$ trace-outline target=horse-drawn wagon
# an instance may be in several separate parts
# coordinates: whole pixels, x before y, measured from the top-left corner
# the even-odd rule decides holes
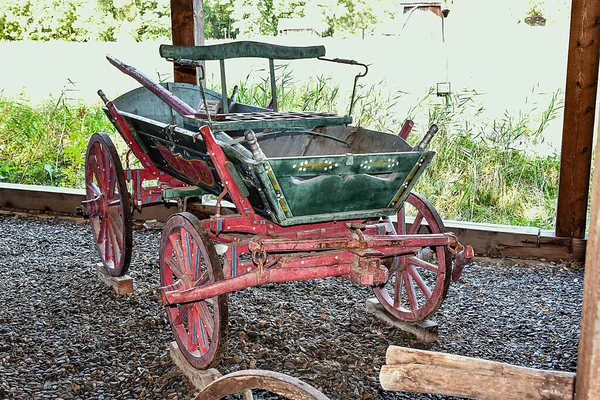
[[[269,283],[343,276],[360,285],[371,286],[382,305],[395,317],[408,322],[423,320],[435,312],[444,301],[451,279],[456,280],[472,256],[472,249],[461,245],[454,234],[446,232],[438,214],[428,201],[410,190],[435,154],[425,149],[438,128],[433,125],[419,144],[413,147],[405,140],[411,128],[408,123],[398,136],[351,125],[352,117],[316,112],[286,112],[278,111],[273,59],[316,58],[367,67],[352,60],[326,59],[323,46],[287,47],[251,42],[236,42],[210,46],[161,46],[161,56],[180,64],[198,67],[201,60],[220,60],[222,81],[221,94],[189,83],[155,84],[135,69],[109,56],[109,61],[144,85],[111,101],[99,92],[105,103],[105,111],[129,147],[124,166],[108,134],[98,132],[90,138],[86,161],[86,194],[83,211],[91,221],[96,244],[106,271],[115,277],[125,273],[130,263],[132,242],[131,213],[152,204],[173,203],[180,209],[165,222],[160,248],[161,296],[176,340],[187,361],[200,370],[217,365],[225,348],[228,329],[228,294],[241,289]],[[227,94],[224,65],[227,58],[256,57],[269,59],[273,100],[268,108],[239,103]],[[217,201],[215,206],[201,204],[207,194]],[[131,155],[138,159],[141,167],[132,167]],[[224,200],[234,204],[235,210],[223,206]],[[397,229],[392,221],[397,215]]]

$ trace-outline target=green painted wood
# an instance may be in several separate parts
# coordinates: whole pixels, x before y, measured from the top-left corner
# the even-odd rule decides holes
[[[427,158],[420,151],[406,153],[353,155],[324,157],[300,157],[269,160],[270,167],[291,214],[296,217],[311,215],[358,211],[371,211],[380,209],[393,208],[390,204],[401,188],[408,188],[417,170],[425,167],[422,162]]]
[[[251,41],[236,41],[234,42],[202,46],[183,46],[161,45],[159,51],[162,58],[175,59],[204,60],[218,60],[234,58],[262,58],[282,60],[287,60],[313,58],[321,57],[325,56],[325,46],[294,47]]]
[[[245,197],[249,197],[249,191],[241,176],[232,162],[226,160],[225,165],[227,170],[230,174],[233,180],[241,195]]]
[[[250,129],[254,130],[275,129],[311,129],[315,127],[322,126],[344,125],[352,123],[352,118],[348,116],[332,116],[328,117],[319,117],[298,119],[266,120],[230,121],[212,121],[210,125],[213,130],[230,131],[245,130]],[[192,117],[184,117],[184,123],[186,128],[192,130],[196,130],[201,127],[208,124],[208,121],[200,118]]]
[[[200,197],[206,194],[210,194],[208,191],[200,187],[189,186],[191,187],[167,188],[162,190],[164,200],[168,200],[177,199],[185,197]]]
[[[276,112],[277,110],[278,112],[278,105],[276,87],[275,69],[274,64],[274,60],[270,57],[269,62],[270,80],[272,99],[272,110]]]

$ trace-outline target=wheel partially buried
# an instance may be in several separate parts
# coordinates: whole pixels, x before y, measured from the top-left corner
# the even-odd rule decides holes
[[[121,276],[126,273],[131,260],[132,240],[131,211],[128,200],[129,199],[122,167],[116,148],[108,135],[102,132],[93,134],[87,147],[85,173],[87,214],[90,219],[97,249],[105,269],[111,276]]]
[[[163,230],[160,249],[160,264],[161,286],[167,291],[180,291],[217,282],[223,280],[222,268],[213,243],[202,225],[194,215],[186,212],[172,215],[168,220]],[[227,293],[212,298],[184,304],[164,306],[175,338],[183,355],[190,364],[199,369],[213,368],[220,361],[227,340],[228,322]]]
[[[374,288],[374,293],[385,309],[398,319],[407,322],[413,322],[422,321],[436,312],[445,299],[451,279],[452,259],[446,245],[425,247],[416,254],[396,257],[392,263],[390,277],[386,284]],[[410,235],[443,233],[445,229],[442,221],[437,212],[427,200],[419,195],[411,193],[406,200],[404,205],[398,214],[398,234],[406,234]],[[406,214],[414,216],[414,221],[408,228],[405,219]]]

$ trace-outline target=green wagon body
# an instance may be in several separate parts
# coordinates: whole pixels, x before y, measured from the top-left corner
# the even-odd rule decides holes
[[[209,123],[217,140],[228,158],[227,166],[242,193],[247,195],[256,213],[283,226],[317,222],[386,216],[396,214],[417,179],[434,156],[432,151],[417,151],[399,136],[342,124],[349,122],[349,118],[315,113],[287,113],[281,116],[268,110],[233,102],[228,109],[234,117],[227,121],[213,121]],[[129,92],[114,100],[114,104],[127,121],[137,141],[159,169],[199,189],[199,193],[221,194],[223,188],[198,131],[208,121],[192,116],[183,117],[145,88],[141,87]],[[197,109],[202,97],[199,86],[180,83],[162,84],[184,102]],[[244,139],[244,128],[253,127],[266,160],[255,161]],[[239,121],[234,119],[237,114],[260,113],[261,117]],[[207,99],[220,100],[221,94],[206,90]]]

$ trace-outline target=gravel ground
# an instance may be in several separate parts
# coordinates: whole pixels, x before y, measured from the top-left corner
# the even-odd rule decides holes
[[[447,300],[434,319],[439,325],[440,344],[426,345],[417,343],[402,332],[383,326],[365,311],[365,300],[373,295],[371,290],[335,279],[272,285],[241,291],[230,296],[230,337],[225,357],[218,368],[223,374],[246,368],[261,368],[286,373],[312,384],[333,399],[441,399],[447,397],[384,392],[378,382],[379,369],[385,362],[385,349],[391,344],[413,347],[506,362],[534,368],[575,371],[582,299],[583,270],[573,265],[555,264],[516,265],[506,262],[480,262],[468,268],[459,282],[451,286]],[[134,256],[130,271],[135,280],[135,295],[118,297],[96,279],[94,266],[99,261],[88,225],[63,220],[27,218],[5,214],[0,216],[0,399],[58,398],[99,399],[117,398],[188,399],[193,397],[193,388],[169,359],[168,346],[172,336],[155,291],[159,278],[157,262],[160,231],[135,230],[134,235]]]

